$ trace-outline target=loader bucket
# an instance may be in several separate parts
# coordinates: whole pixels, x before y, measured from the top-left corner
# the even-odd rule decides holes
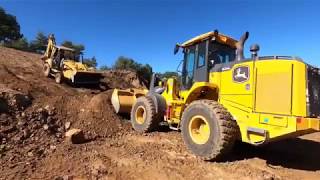
[[[73,84],[80,85],[98,85],[103,77],[101,73],[91,72],[80,72],[78,71],[73,77],[72,82]]]
[[[127,114],[131,112],[131,108],[135,102],[138,97],[143,96],[149,91],[147,90],[137,89],[131,88],[133,89],[128,89],[124,90],[114,89],[111,99],[112,104],[116,113],[122,113]]]

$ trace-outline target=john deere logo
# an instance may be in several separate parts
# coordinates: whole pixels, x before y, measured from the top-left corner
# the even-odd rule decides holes
[[[242,66],[235,68],[233,71],[233,81],[241,83],[247,81],[249,78],[249,67],[247,66]]]

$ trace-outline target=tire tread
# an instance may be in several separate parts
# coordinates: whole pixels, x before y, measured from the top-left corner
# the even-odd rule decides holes
[[[238,133],[239,131],[237,123],[233,118],[229,112],[221,105],[217,102],[212,100],[198,100],[193,102],[185,109],[185,110],[182,116],[182,120],[184,120],[185,111],[186,112],[188,112],[189,107],[200,105],[201,106],[206,106],[210,111],[214,113],[214,114],[217,119],[220,132],[220,138],[216,147],[212,149],[210,153],[203,157],[203,156],[199,157],[205,160],[215,160],[215,161],[223,159],[230,151],[233,147],[234,143],[238,137]],[[191,146],[187,145],[188,149],[192,152]]]
[[[158,126],[160,118],[158,113],[156,113],[156,108],[153,102],[151,97],[146,96],[142,96],[137,99],[137,102],[141,102],[143,103],[145,107],[147,112],[147,116],[145,121],[143,124],[142,128],[139,128],[135,127],[135,125],[133,121],[135,117],[135,112],[136,108],[134,107],[132,108],[131,115],[131,122],[134,129],[140,132],[146,133],[149,132],[154,131]]]

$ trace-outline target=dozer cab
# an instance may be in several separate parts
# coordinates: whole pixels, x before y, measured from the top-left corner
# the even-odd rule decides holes
[[[243,52],[244,44],[249,35],[247,31],[239,41],[214,31],[196,37],[182,44],[177,44],[175,48],[175,54],[182,48],[184,55],[181,80],[170,78],[157,87],[157,77],[153,76],[150,90],[143,95],[132,90],[123,97],[120,90],[115,90],[112,97],[112,103],[119,106],[118,112],[131,113],[131,122],[134,129],[140,132],[148,132],[156,130],[161,122],[167,123],[172,129],[181,130],[184,142],[190,151],[205,160],[219,160],[224,158],[230,151],[237,140],[255,145],[259,145],[285,138],[298,136],[308,133],[319,131],[320,127],[320,70],[304,62],[300,58],[289,56],[258,56],[259,45],[253,45],[250,49],[252,55],[249,59],[244,57]],[[127,108],[121,108],[123,104]],[[129,104],[133,107],[128,108]]]
[[[89,68],[86,64],[83,63],[83,59],[82,54],[78,55],[76,54],[74,49],[62,46],[56,46],[55,38],[53,34],[49,35],[47,48],[44,55],[40,58],[45,61],[44,62],[43,72],[44,76],[48,77],[53,76],[55,79],[56,83],[60,83],[64,80],[66,80],[74,85],[94,85],[98,86],[100,83],[100,81],[103,77],[101,73],[95,72],[93,68]]]

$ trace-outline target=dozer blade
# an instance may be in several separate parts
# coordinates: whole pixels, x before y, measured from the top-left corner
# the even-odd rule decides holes
[[[103,77],[104,76],[100,73],[92,72],[80,72],[78,71],[73,77],[72,82],[73,84],[80,85],[98,85]]]
[[[114,92],[113,90],[111,101],[116,113],[130,113],[133,105],[138,97],[143,96],[146,94],[147,94],[148,90],[137,89],[131,88],[133,89],[128,89],[124,90],[114,89]]]

